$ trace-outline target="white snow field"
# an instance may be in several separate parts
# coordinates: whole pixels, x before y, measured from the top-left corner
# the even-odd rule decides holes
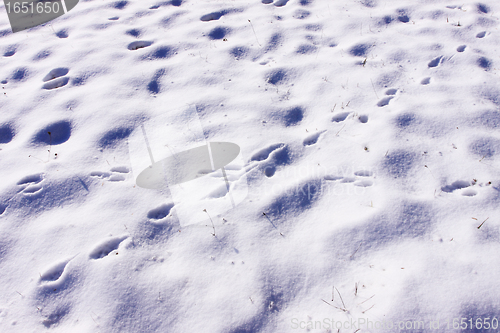
[[[499,3],[495,1],[415,0],[254,0],[250,1],[208,0],[135,1],[81,0],[71,12],[44,25],[12,34],[4,4],[0,8],[0,332],[220,332],[225,333],[340,332],[497,332],[500,318],[500,169]],[[168,189],[148,189],[137,187],[128,140],[146,122],[166,114],[175,115],[175,125],[188,131],[183,114],[194,107],[207,142],[233,142],[241,148],[242,166],[227,167],[231,189],[246,179],[248,194],[239,205],[220,214],[211,213],[211,203],[229,196],[219,171],[203,176],[220,180],[216,187],[185,185],[207,202],[206,219],[199,223],[180,223],[176,210],[184,203],[173,199]],[[175,155],[194,142],[160,142]]]

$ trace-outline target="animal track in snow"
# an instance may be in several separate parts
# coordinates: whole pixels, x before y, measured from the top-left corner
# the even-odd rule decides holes
[[[125,174],[129,173],[129,169],[127,167],[121,166],[117,166],[119,167],[115,167],[111,168],[110,172],[108,172],[94,171],[90,173],[90,176],[101,179],[106,179],[112,182],[117,182],[126,180],[123,174]]]
[[[124,166],[118,166],[116,167],[112,167],[110,171],[112,172],[123,173],[128,173],[130,172],[128,168]]]
[[[219,20],[221,17],[230,13],[234,11],[232,10],[221,10],[221,11],[209,13],[210,14],[206,14],[201,17],[200,20],[204,22],[207,22],[215,20]]]
[[[348,176],[344,177],[335,175],[327,175],[323,178],[327,181],[335,182],[340,180],[340,183],[351,183],[355,186],[362,187],[371,187],[374,183],[373,179],[374,177],[373,172],[368,170],[362,170],[354,172],[354,176]]]
[[[269,166],[264,169],[264,172],[265,176],[269,178],[274,176],[275,172],[276,172],[276,168],[273,166]]]
[[[63,29],[63,30],[58,31],[56,34],[57,37],[63,39],[68,38],[69,35],[67,30]]]
[[[427,77],[423,79],[422,79],[421,83],[422,85],[426,85],[430,84],[431,80],[431,77]]]
[[[33,174],[35,175],[30,175],[23,178],[19,181],[18,181],[17,185],[21,185],[34,184],[40,183],[44,178],[43,179],[43,174]]]
[[[384,93],[389,97],[386,97],[380,100],[377,104],[377,106],[382,107],[387,106],[390,102],[395,96],[398,90],[396,89],[389,89]]]
[[[388,89],[385,94],[389,96],[392,96],[396,95],[396,94],[398,90],[396,89]]]
[[[16,49],[15,47],[11,47],[2,55],[5,57],[10,57],[16,54]]]
[[[43,189],[43,186],[40,184],[34,184],[36,185],[31,185],[27,187],[21,192],[26,195],[34,194],[38,192]]]
[[[31,195],[36,193],[43,189],[42,183],[44,179],[44,175],[42,174],[35,174],[24,177],[16,184],[22,188],[20,192],[26,195]]]
[[[317,143],[317,142],[319,138],[325,131],[321,131],[319,132],[318,132],[311,134],[304,139],[303,144],[305,146],[309,146]]]
[[[50,90],[56,89],[65,86],[69,81],[69,77],[61,77],[61,78],[50,81],[46,83],[42,86],[43,89]]]
[[[356,177],[357,176],[364,177],[369,177],[373,176],[373,172],[369,171],[361,170],[363,171],[358,171],[354,173]]]
[[[331,175],[328,175],[324,177],[325,180],[330,181],[336,181],[342,179],[343,177]]]
[[[68,68],[56,68],[52,70],[43,78],[43,82],[47,82],[42,86],[43,89],[50,90],[58,88],[66,85],[69,81],[69,77],[64,76],[68,74],[69,70]]]
[[[274,2],[274,6],[279,7],[285,6],[288,2],[290,0],[276,0],[278,1]]]
[[[273,144],[265,148],[261,149],[256,152],[251,156],[250,161],[262,161],[268,159],[268,158],[272,153],[281,149],[285,147],[285,144],[281,143],[277,143],[279,144]]]
[[[443,192],[450,193],[457,191],[458,191],[464,196],[473,196],[477,195],[478,192],[470,187],[474,184],[468,181],[458,180],[449,185],[443,186],[441,189]]]
[[[360,115],[358,118],[361,123],[367,123],[369,119],[367,115]]]
[[[383,107],[388,105],[390,101],[395,97],[393,96],[388,96],[390,97],[386,97],[379,101],[377,104],[378,107]]]
[[[428,67],[431,68],[437,67],[441,62],[442,64],[442,62],[444,58],[443,56],[438,56],[440,57],[435,58],[428,63]]]
[[[173,203],[167,203],[169,204],[164,204],[158,207],[153,209],[148,212],[147,217],[150,219],[156,220],[160,220],[165,218],[169,216],[171,212],[174,205]]]
[[[341,122],[345,120],[346,120],[350,113],[351,112],[343,112],[335,115],[334,116],[332,119],[332,122]]]
[[[68,75],[69,69],[67,68],[56,68],[52,70],[43,78],[43,82],[45,82],[61,77],[66,75],[67,73]]]
[[[148,47],[154,43],[151,41],[136,41],[131,43],[126,47],[130,50],[137,50],[139,49]]]
[[[42,274],[40,274],[40,281],[49,282],[54,282],[60,279],[63,274],[66,267],[70,260],[65,260],[54,265],[48,269]]]
[[[481,31],[483,32],[479,32],[476,36],[476,38],[480,38],[480,39],[484,38],[487,34],[487,32],[485,31]]]
[[[90,176],[103,179],[106,178],[107,178],[112,175],[111,174],[107,172],[94,171],[90,173]]]
[[[89,258],[95,260],[101,259],[109,255],[112,251],[116,250],[119,246],[128,236],[122,236],[120,237],[112,237],[104,241],[95,247],[89,254]]]

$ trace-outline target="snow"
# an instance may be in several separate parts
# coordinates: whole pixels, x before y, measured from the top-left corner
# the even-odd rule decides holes
[[[500,90],[498,83],[500,5],[493,1],[310,0],[240,1],[229,0],[115,1],[82,0],[67,14],[41,26],[12,34],[4,5],[0,5],[0,153],[0,327],[1,332],[306,332],[338,332],[326,324],[327,320],[403,323],[423,321],[426,326],[414,332],[450,332],[453,320],[499,318],[498,280],[500,276],[498,207],[500,199]],[[245,185],[248,192],[233,209],[218,203],[229,199],[220,169],[174,190],[141,188],[135,183],[139,172],[149,164],[147,150],[133,150],[145,123],[153,150],[163,158],[207,142],[231,142],[241,147],[239,158],[225,167],[231,191]],[[339,332],[381,332],[385,329],[348,326]],[[192,217],[181,210],[192,199],[205,205],[193,209]],[[193,120],[196,141],[184,136]]]

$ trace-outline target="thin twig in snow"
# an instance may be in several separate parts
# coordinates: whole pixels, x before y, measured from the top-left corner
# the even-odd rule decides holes
[[[260,46],[262,46],[259,42],[255,31],[252,23],[250,19],[248,19],[249,24],[250,23],[255,36],[258,44]]]
[[[485,219],[477,228],[478,229],[480,229],[483,224],[489,219],[489,217]]]

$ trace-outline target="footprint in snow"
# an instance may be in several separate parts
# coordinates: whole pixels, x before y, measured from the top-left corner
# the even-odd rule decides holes
[[[428,67],[430,68],[434,68],[441,64],[443,62],[444,58],[443,56],[440,56],[435,58],[428,63]]]
[[[40,273],[40,282],[50,283],[55,282],[61,282],[64,278],[62,277],[68,264],[71,260],[72,259],[66,259],[68,260],[61,261],[53,265],[47,269],[44,273]]]
[[[147,215],[148,218],[154,221],[158,221],[168,217],[171,216],[172,208],[174,207],[174,203],[167,203],[169,204],[164,204],[160,206],[149,211]]]
[[[481,31],[483,32],[479,32],[476,36],[476,38],[482,39],[483,38],[486,36],[487,36],[487,32],[485,31]]]
[[[44,179],[44,175],[42,174],[35,174],[24,177],[16,184],[22,189],[19,191],[25,195],[33,195],[39,192],[43,189],[42,183]]]
[[[332,122],[341,122],[346,120],[350,113],[351,112],[342,112],[337,114],[332,118]]]
[[[274,6],[280,7],[285,6],[288,2],[290,0],[276,0],[278,1],[274,2]]]
[[[203,15],[200,19],[201,21],[206,22],[217,20],[218,20],[223,16],[231,12],[230,10],[220,10],[222,11],[213,12]]]
[[[358,118],[361,123],[367,123],[369,119],[370,118],[366,115],[360,115]]]
[[[423,79],[422,78],[421,84],[423,85],[427,85],[431,83],[431,77],[427,77]]]
[[[262,0],[260,1],[264,4],[272,4],[274,2],[274,6],[280,7],[285,6],[288,2],[290,0],[279,0],[275,1],[275,2],[272,0]]]
[[[137,50],[139,49],[148,47],[152,45],[154,43],[151,41],[135,41],[131,43],[126,47],[130,50]]]
[[[92,171],[89,176],[101,179],[106,179],[109,181],[114,182],[118,182],[123,181],[126,179],[124,175],[129,173],[130,172],[128,168],[124,166],[117,166],[119,167],[114,167],[110,169],[110,172]]]
[[[303,141],[303,145],[306,146],[310,146],[316,144],[321,135],[327,131],[318,131],[320,132],[313,133],[307,136]]]
[[[471,197],[476,195],[479,193],[474,189],[470,187],[474,185],[477,183],[468,181],[458,180],[449,185],[444,186],[440,189],[444,192],[448,193],[452,193],[456,191],[462,195],[463,196],[467,196]],[[481,186],[482,184],[478,185]]]
[[[398,90],[396,89],[389,89],[384,93],[389,97],[386,97],[380,100],[377,104],[377,106],[382,107],[387,106],[394,97],[395,99],[395,96]]]
[[[119,237],[112,237],[102,242],[96,246],[95,247],[89,254],[89,258],[95,260],[101,259],[104,258],[112,253],[112,252],[118,249],[120,245],[128,236],[121,236]],[[120,254],[116,251],[115,254],[116,255]]]
[[[42,86],[43,89],[50,90],[62,87],[66,85],[68,83],[70,78],[66,76],[68,74],[69,70],[68,68],[56,68],[52,70],[43,78],[43,82],[47,82]]]
[[[250,161],[263,161],[269,158],[270,155],[275,152],[285,147],[285,143],[276,143],[278,144],[273,144],[267,147],[261,149],[257,151],[251,156]]]
[[[327,175],[323,178],[327,181],[331,182],[335,182],[339,181],[339,183],[346,184],[351,184],[351,182],[354,186],[363,187],[369,187],[375,184],[373,180],[374,176],[373,172],[368,170],[362,170],[354,172],[354,176],[348,176],[344,177],[336,175]]]

